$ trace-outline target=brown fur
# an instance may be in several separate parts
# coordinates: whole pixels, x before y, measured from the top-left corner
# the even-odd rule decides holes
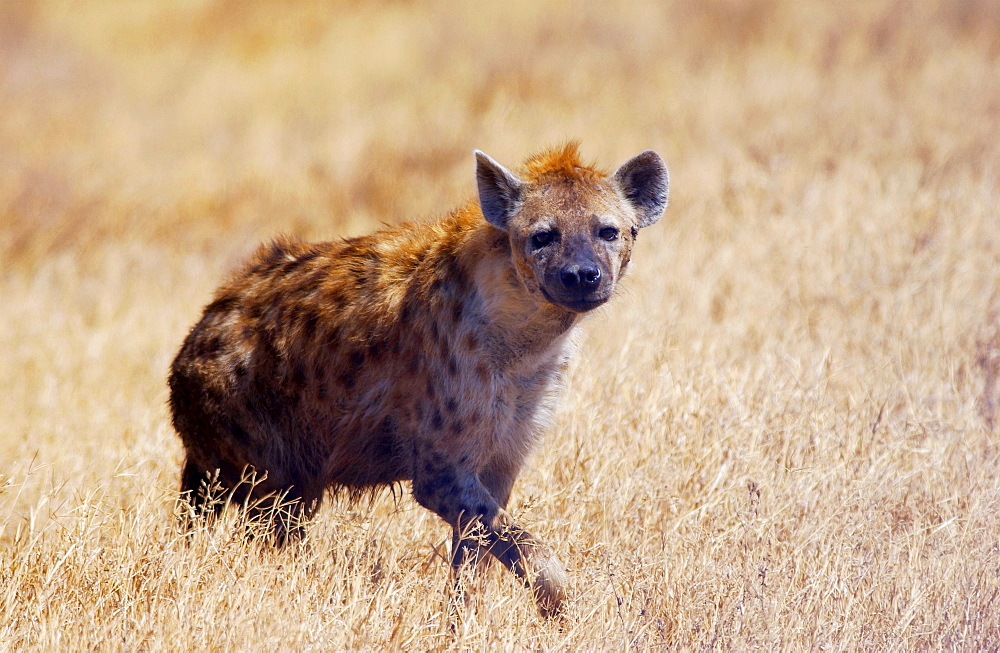
[[[666,169],[651,151],[628,162],[612,177],[579,161],[575,144],[530,158],[518,178],[477,152],[480,204],[470,202],[436,222],[404,224],[358,238],[315,245],[280,239],[259,249],[246,266],[218,291],[174,360],[169,379],[172,419],[187,451],[181,486],[194,506],[207,511],[206,483],[211,477],[238,501],[281,494],[301,512],[312,513],[330,488],[358,492],[410,479],[416,500],[455,528],[455,566],[478,553],[480,544],[532,587],[544,614],[559,612],[565,596],[563,567],[545,546],[509,519],[504,509],[525,456],[551,409],[571,350],[571,334],[582,313],[608,300],[630,257],[636,231],[657,219],[666,204]],[[257,472],[257,486],[240,484],[247,471]],[[288,523],[276,520],[277,534],[284,537]]]

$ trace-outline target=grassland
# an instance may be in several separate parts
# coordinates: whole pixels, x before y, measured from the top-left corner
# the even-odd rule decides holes
[[[735,2],[586,5],[517,1],[486,9],[471,3],[16,2],[0,2],[0,650],[582,649],[996,649],[1000,644],[1000,24],[994,2]],[[564,623],[545,623],[509,575],[490,569],[453,631],[448,628],[447,528],[405,495],[357,505],[333,501],[318,516],[306,545],[279,554],[243,540],[231,524],[182,540],[173,516],[181,450],[167,417],[165,378],[170,359],[217,283],[260,241],[282,232],[326,240],[441,213],[473,193],[473,147],[509,164],[566,138],[580,138],[586,155],[611,167],[646,147],[658,149],[672,170],[672,201],[665,220],[642,234],[625,296],[588,319],[586,342],[553,427],[515,487],[512,511],[552,544],[570,566],[573,596]]]

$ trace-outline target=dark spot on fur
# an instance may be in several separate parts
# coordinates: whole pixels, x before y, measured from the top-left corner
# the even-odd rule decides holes
[[[219,353],[223,346],[222,340],[220,336],[215,336],[202,341],[199,353],[199,356],[204,357],[214,357]]]
[[[252,339],[255,333],[253,328],[248,325],[244,325],[241,330],[241,336],[244,341],[248,341]]]
[[[376,252],[366,251],[361,255],[351,258],[348,263],[348,267],[354,276],[358,287],[361,288],[373,283],[377,282],[381,275],[380,267],[382,262],[380,257]]]
[[[436,389],[432,379],[428,377],[426,388],[427,395],[429,399],[434,399],[436,395]]]
[[[364,352],[358,350],[352,351],[349,356],[349,360],[351,365],[356,368],[360,368],[364,364],[365,360],[365,356]]]
[[[345,388],[349,390],[353,388],[355,384],[355,377],[353,371],[345,371],[340,377],[340,382]]]
[[[446,399],[444,407],[446,412],[450,415],[452,415],[456,412],[458,405],[457,401],[454,397],[450,397]]]
[[[397,334],[393,333],[390,337],[385,346],[388,353],[393,356],[399,356],[402,349],[401,345],[400,340]]]
[[[448,468],[433,470],[424,470],[431,472],[425,487],[432,494],[437,494],[443,491],[451,490],[455,484],[456,479],[452,470]]]
[[[302,323],[303,334],[308,339],[312,339],[315,335],[320,316],[314,311],[308,311],[305,316]]]
[[[278,352],[275,344],[273,332],[267,329],[263,329],[257,332],[257,347],[262,356],[267,360],[274,361],[278,360]]]
[[[431,425],[433,429],[438,430],[442,429],[443,425],[443,417],[439,409],[435,409],[431,421]]]
[[[468,350],[473,351],[477,349],[478,345],[478,340],[474,334],[471,332],[465,335],[464,342],[465,345]]]
[[[369,448],[372,455],[376,460],[387,461],[395,458],[398,453],[398,444],[397,429],[394,421],[387,416],[380,424],[372,439]]]
[[[462,420],[458,420],[451,424],[450,430],[455,436],[459,435],[465,431],[465,425]]]
[[[326,331],[321,338],[334,346],[339,346],[341,338],[341,330],[339,326],[331,325]]]
[[[366,354],[369,359],[376,362],[380,359],[383,352],[383,344],[378,341],[373,341],[368,344]]]
[[[458,371],[458,367],[456,359],[452,355],[448,355],[447,369],[450,376],[456,376]]]
[[[310,290],[319,288],[326,277],[326,271],[322,269],[309,273],[302,279],[301,288]]]
[[[245,379],[248,373],[248,370],[245,364],[241,361],[236,364],[233,369],[233,372],[236,379],[239,380]]]
[[[230,433],[235,440],[241,443],[247,443],[251,440],[249,434],[239,425],[234,422],[230,424]]]
[[[476,365],[475,370],[481,381],[485,383],[489,381],[490,377],[490,372],[488,367],[485,362],[481,362]]]
[[[342,275],[338,274],[334,278],[332,283],[327,284],[322,288],[323,292],[318,293],[317,300],[328,312],[335,312],[344,309],[345,306],[351,305],[354,300],[359,297],[359,291],[357,287]]]
[[[461,300],[454,303],[452,314],[453,321],[457,324],[461,321],[463,312],[463,306]]]
[[[465,289],[468,284],[463,270],[458,264],[456,255],[447,258],[445,264],[444,277],[456,291],[461,292]]]
[[[237,298],[233,296],[225,296],[216,299],[206,307],[204,312],[206,315],[212,313],[227,313],[237,306]]]
[[[306,372],[304,364],[300,361],[297,361],[294,366],[292,376],[292,384],[298,388],[304,387],[306,383]]]

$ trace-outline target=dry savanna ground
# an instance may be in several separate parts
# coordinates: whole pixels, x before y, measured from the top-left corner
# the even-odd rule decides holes
[[[996,649],[1000,642],[1000,11],[995,2],[781,2],[721,0],[609,5],[517,1],[490,8],[474,3],[21,2],[6,0],[0,9],[0,649],[596,649],[653,648]],[[512,512],[552,544],[570,567],[572,596],[564,622],[543,622],[525,592],[503,570],[489,569],[449,628],[448,528],[402,493],[354,505],[335,499],[318,514],[306,544],[278,552],[244,539],[232,523],[183,539],[173,514],[182,449],[167,419],[165,377],[170,360],[219,281],[261,241],[280,233],[327,240],[442,213],[474,192],[472,148],[512,165],[542,147],[578,137],[585,156],[612,168],[646,147],[659,150],[672,170],[672,202],[664,221],[642,233],[625,294],[586,320],[586,342],[553,425],[515,487]]]

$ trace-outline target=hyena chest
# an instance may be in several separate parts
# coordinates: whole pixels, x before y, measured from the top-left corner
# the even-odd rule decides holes
[[[479,467],[499,458],[519,459],[526,453],[551,414],[565,361],[560,349],[525,359],[501,359],[477,351],[455,356],[453,361],[454,373],[446,369],[431,377],[431,390],[419,400],[416,409],[418,421],[414,430],[420,442],[430,444],[432,448],[469,461],[474,466]]]
[[[366,485],[412,478],[413,470],[429,457],[439,457],[476,470],[501,459],[521,460],[551,414],[566,358],[561,348],[527,361],[499,361],[478,351],[463,350],[460,333],[445,346],[446,355],[435,358],[411,358],[406,351],[391,365],[357,374],[358,384],[332,402],[330,420],[326,422],[326,435],[332,446],[328,476],[346,485]]]

